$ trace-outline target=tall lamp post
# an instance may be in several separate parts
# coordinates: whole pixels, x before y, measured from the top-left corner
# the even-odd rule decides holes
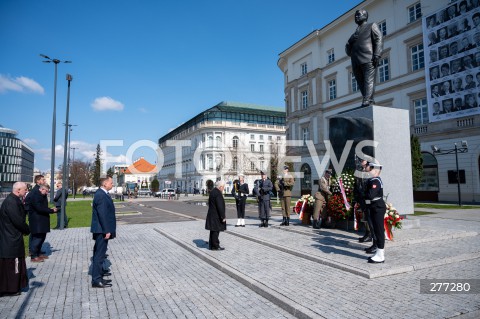
[[[76,196],[75,183],[75,178],[76,174],[73,174],[74,170],[72,168],[73,164],[74,166],[75,156],[75,150],[79,148],[71,147],[73,148],[69,148],[73,151],[72,163],[71,161],[70,169],[70,173],[72,176],[72,193],[74,200]]]
[[[43,54],[39,55],[46,60],[42,61],[45,63],[54,63],[55,67],[54,86],[54,104],[53,108],[52,131],[52,139],[51,162],[51,172],[50,195],[50,203],[53,203],[54,195],[54,190],[55,168],[55,148],[56,126],[56,102],[57,80],[57,65],[60,63],[71,63],[71,61],[62,61],[58,59],[51,58]]]
[[[70,168],[70,148],[71,150],[70,144],[71,136],[72,130],[73,132],[72,126],[76,126],[78,125],[70,124],[67,126],[69,127],[68,134],[68,152],[67,156],[68,162],[68,167]],[[69,188],[70,182],[70,169],[69,170],[69,174],[67,178],[67,185]],[[66,125],[65,122],[64,125]]]
[[[66,201],[66,185],[68,188],[67,180],[67,176],[68,172],[67,167],[68,166],[67,159],[67,152],[69,129],[69,112],[70,90],[70,85],[73,78],[70,74],[66,74],[66,79],[68,82],[67,100],[66,113],[65,131],[64,150],[63,172],[62,177],[62,185],[63,183],[62,191],[61,214],[59,226],[60,225],[60,230],[64,229],[64,224]]]
[[[457,147],[457,143],[454,143],[454,148],[452,149],[441,149],[434,145],[431,146],[433,153],[437,155],[442,155],[455,154],[456,166],[456,179],[457,183],[458,199],[458,205],[462,207],[461,195],[460,178],[458,160],[458,153],[467,153],[468,151],[468,146],[467,141],[463,140],[462,142],[461,140],[461,147]]]

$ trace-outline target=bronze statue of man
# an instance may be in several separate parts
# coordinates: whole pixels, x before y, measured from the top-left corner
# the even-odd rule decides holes
[[[349,39],[346,45],[346,54],[351,57],[352,70],[358,84],[363,97],[362,106],[368,106],[374,104],[373,94],[374,96],[375,73],[380,59],[383,46],[382,35],[381,31],[376,23],[367,23],[368,17],[368,12],[363,9],[355,11],[355,22],[358,26],[355,32]]]

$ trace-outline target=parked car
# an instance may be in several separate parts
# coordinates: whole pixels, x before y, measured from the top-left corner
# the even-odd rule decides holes
[[[167,188],[157,192],[153,195],[156,197],[163,197],[174,196],[175,194],[175,190],[171,188]]]
[[[138,191],[138,196],[151,196],[152,192],[151,193],[150,189],[141,189],[139,190]]]

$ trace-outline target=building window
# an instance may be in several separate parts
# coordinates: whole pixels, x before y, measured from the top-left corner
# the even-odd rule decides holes
[[[209,136],[208,137],[208,142],[207,147],[211,147],[209,148],[213,147],[213,136],[211,135]]]
[[[264,151],[264,145],[262,144],[259,145],[260,151],[262,154]]]
[[[308,73],[307,64],[306,62],[305,62],[301,64],[301,74],[302,76],[307,74]]]
[[[412,67],[412,71],[417,71],[415,70],[423,69],[425,65],[424,64],[424,53],[423,44],[414,45],[411,49]]]
[[[255,170],[255,165],[253,161],[251,161],[250,164],[250,168],[251,170]]]
[[[379,78],[379,82],[384,82],[388,80],[389,80],[389,59],[387,58],[383,59],[381,59],[378,66]]]
[[[264,139],[264,136],[263,135],[259,135],[259,139],[262,140]]]
[[[263,170],[261,171],[265,170],[265,161],[264,160],[260,160],[260,170]]]
[[[422,16],[421,8],[421,4],[420,2],[408,8],[409,16],[409,21],[410,23],[415,21],[421,18]]]
[[[236,136],[234,136],[233,139],[233,148],[238,148],[238,146],[239,138]]]
[[[379,28],[382,33],[383,36],[386,36],[387,35],[387,31],[386,20],[384,20],[378,23]]]
[[[328,83],[329,96],[329,100],[331,100],[335,99],[337,95],[336,86],[336,80],[334,79],[335,80],[330,80]]]
[[[328,61],[328,63],[331,63],[335,61],[335,56],[334,49],[331,49],[327,51]]]
[[[308,106],[308,91],[302,91],[301,93],[302,109],[306,109]]]
[[[302,128],[302,134],[303,144],[305,145],[307,140],[309,140],[309,130],[307,126],[306,128]]]
[[[254,140],[255,139],[255,135],[253,134],[251,134],[250,137],[251,140]]]
[[[419,125],[420,124],[427,124],[428,122],[428,109],[427,102],[426,98],[422,98],[413,101],[414,108],[415,114],[415,124]]]
[[[238,158],[235,156],[233,159],[232,167],[234,171],[235,169],[235,172],[238,168]]]
[[[351,82],[352,92],[354,93],[360,90],[359,89],[358,83],[353,72],[350,72],[351,78]]]
[[[255,144],[250,144],[250,146],[251,152],[255,152]]]
[[[268,138],[269,142],[270,141],[272,140],[272,136],[269,135]]]

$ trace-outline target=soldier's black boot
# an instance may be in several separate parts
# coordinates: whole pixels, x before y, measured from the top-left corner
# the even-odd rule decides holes
[[[265,222],[264,227],[268,227],[268,219],[266,219]]]
[[[312,225],[314,229],[320,229],[319,225],[318,220],[315,220],[314,218]]]
[[[290,217],[286,217],[286,226],[289,226]]]
[[[259,227],[265,227],[264,224],[265,226],[265,222],[263,218],[261,221],[261,225],[260,223]]]
[[[286,217],[283,217],[283,220],[281,224],[279,225],[281,226],[285,226],[286,224]]]
[[[371,247],[365,249],[366,253],[371,254],[376,252],[377,250],[377,246],[376,241],[373,241],[373,243]]]
[[[372,239],[370,231],[366,231],[365,235],[362,237],[358,239],[360,243],[365,242],[370,242]]]

